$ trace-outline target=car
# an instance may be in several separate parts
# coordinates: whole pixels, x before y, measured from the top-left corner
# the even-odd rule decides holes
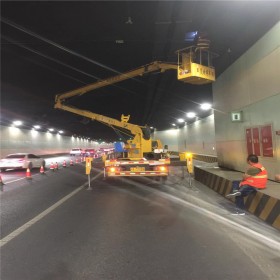
[[[77,156],[75,155],[79,156],[82,156],[84,153],[83,149],[79,148],[73,148],[72,150],[71,148],[70,155],[71,156]]]
[[[5,171],[8,169],[24,169],[31,168],[29,169],[36,168],[40,168],[41,166],[45,167],[45,160],[42,158],[33,154],[27,153],[13,153],[15,154],[10,154],[8,155],[4,158],[0,160],[0,169],[1,171]]]
[[[94,157],[96,153],[96,150],[91,148],[87,148],[89,149],[85,149],[84,154],[85,156],[90,157]]]

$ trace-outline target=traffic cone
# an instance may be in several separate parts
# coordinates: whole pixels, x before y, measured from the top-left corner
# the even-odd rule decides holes
[[[70,161],[70,166],[73,166],[74,164],[72,158]]]
[[[42,175],[45,174],[44,168],[43,165],[41,165],[40,170],[40,172]]]
[[[28,179],[32,179],[30,170],[31,169],[27,168],[26,173],[26,178]]]
[[[6,184],[3,183],[1,175],[0,176],[0,191],[4,191],[4,187],[2,187]]]
[[[76,160],[76,163],[79,163],[78,157]]]
[[[50,165],[50,170],[53,171],[54,171],[54,164],[52,162]]]
[[[56,171],[57,169],[58,171],[59,166],[58,168],[58,163],[56,162],[54,167]]]
[[[63,166],[64,168],[67,167],[66,162],[66,160],[63,161]]]

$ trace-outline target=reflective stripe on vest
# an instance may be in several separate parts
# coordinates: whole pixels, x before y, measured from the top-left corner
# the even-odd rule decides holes
[[[261,189],[266,188],[267,178],[267,172],[266,170],[261,164],[257,163],[258,164],[253,164],[252,166],[261,170],[257,175],[249,177],[240,183],[240,185],[248,185]]]
[[[267,175],[255,175],[257,176],[253,176],[251,177],[258,178],[267,178]]]

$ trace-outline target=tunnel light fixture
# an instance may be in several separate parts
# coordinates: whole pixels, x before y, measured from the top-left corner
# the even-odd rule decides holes
[[[18,120],[14,121],[13,120],[13,125],[17,127],[18,126],[20,126],[24,123],[22,121]]]
[[[33,128],[37,130],[38,129],[42,128],[41,127],[40,125],[34,125]]]
[[[193,112],[189,112],[185,115],[189,118],[193,118],[197,115]]]
[[[57,131],[60,133],[58,134],[63,134],[65,132],[62,130]]]
[[[54,132],[54,129],[52,128],[47,129],[51,132]]]
[[[180,123],[183,123],[185,120],[181,118],[180,117],[177,121]]]
[[[208,110],[212,108],[212,105],[209,103],[202,103],[200,107],[202,110]]]

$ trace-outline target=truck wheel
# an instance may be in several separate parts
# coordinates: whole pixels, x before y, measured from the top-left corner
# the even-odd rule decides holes
[[[167,181],[167,177],[166,176],[162,176],[164,177],[161,177],[161,182],[164,183]]]

